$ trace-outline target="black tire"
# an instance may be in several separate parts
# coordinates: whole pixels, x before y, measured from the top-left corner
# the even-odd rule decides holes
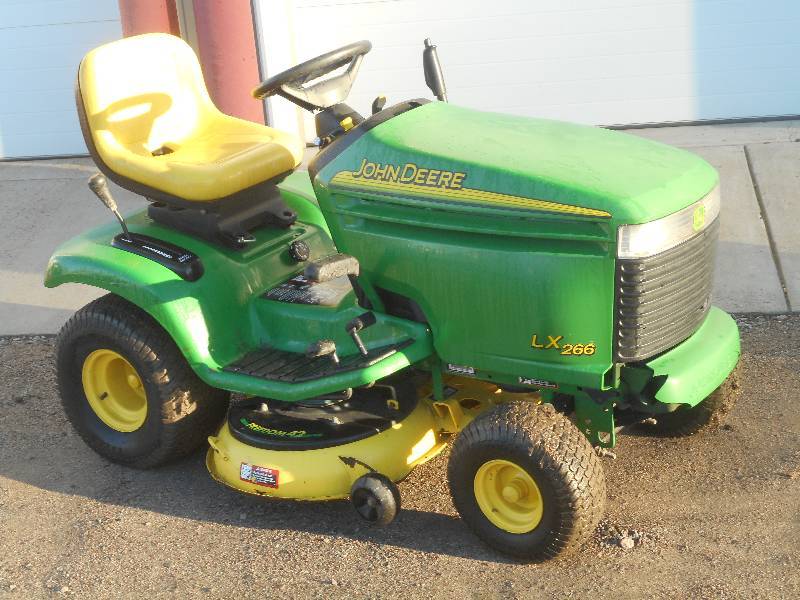
[[[694,407],[689,408],[683,407],[669,413],[655,415],[656,423],[648,426],[648,430],[653,432],[662,437],[684,437],[715,429],[722,425],[724,418],[734,406],[738,395],[739,386],[737,369],[728,376],[728,377],[720,386],[705,399]]]
[[[448,466],[448,480],[455,507],[463,519],[480,538],[496,550],[523,560],[540,561],[563,555],[578,547],[591,536],[604,513],[606,487],[602,464],[585,436],[565,417],[548,404],[536,405],[524,402],[514,402],[500,406],[476,419],[460,433],[454,444]],[[541,518],[532,530],[522,533],[513,533],[492,523],[480,508],[475,490],[475,477],[482,466],[498,460],[510,462],[523,470],[535,481],[541,496]]]
[[[396,485],[387,477],[378,473],[369,473],[360,477],[352,485],[350,495],[352,504],[360,517],[371,524],[378,526],[384,526],[390,524],[395,518],[399,512],[401,504],[399,491]]]
[[[194,374],[172,339],[152,318],[136,306],[117,296],[109,294],[78,310],[59,332],[56,343],[56,359],[57,379],[62,405],[70,422],[86,443],[99,454],[114,462],[137,468],[150,468],[181,458],[197,449],[224,417],[230,393],[209,387]],[[134,431],[124,432],[116,430],[101,420],[89,404],[82,382],[82,370],[86,357],[96,349],[110,349],[125,358],[135,370],[140,379],[146,396],[147,414],[142,425]]]

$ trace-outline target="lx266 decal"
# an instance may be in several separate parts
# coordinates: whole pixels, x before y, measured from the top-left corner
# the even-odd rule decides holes
[[[569,343],[563,342],[564,335],[551,335],[539,336],[539,334],[533,334],[531,344],[531,348],[539,350],[553,350],[558,351],[561,355],[578,356],[590,356],[596,354],[596,346],[595,342],[581,343]]]

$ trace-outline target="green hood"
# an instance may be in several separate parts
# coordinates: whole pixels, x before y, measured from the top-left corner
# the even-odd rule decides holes
[[[463,185],[474,189],[606,211],[616,223],[642,223],[673,213],[700,199],[717,184],[717,172],[702,159],[685,151],[620,132],[563,122],[482,112],[439,102],[431,102],[393,118],[367,132],[325,170],[328,177],[344,169],[357,170],[364,159],[377,163],[402,165],[410,162],[425,168],[465,173]]]

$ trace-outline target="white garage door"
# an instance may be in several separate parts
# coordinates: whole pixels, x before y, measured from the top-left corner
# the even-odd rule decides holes
[[[95,46],[121,37],[118,4],[112,0],[0,0],[0,158],[65,155],[86,153],[76,114],[74,100],[74,84],[78,65],[85,52]]]
[[[386,93],[390,103],[430,93],[425,87],[421,67],[422,40],[430,36],[438,46],[451,102],[481,109],[607,125],[790,115],[800,114],[800,1],[791,0],[572,0],[565,2],[540,0],[257,0],[255,4],[263,72],[273,75],[293,63],[359,39],[370,39],[374,47],[364,62],[349,103],[364,114],[377,93]],[[282,98],[269,102],[274,124],[283,128],[298,129],[298,115]],[[313,137],[313,124],[302,116],[307,137]]]

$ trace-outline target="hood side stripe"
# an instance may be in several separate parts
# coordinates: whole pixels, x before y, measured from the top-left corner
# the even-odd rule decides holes
[[[519,208],[595,217],[610,218],[610,213],[601,210],[499,193],[471,188],[448,189],[409,183],[400,183],[376,180],[365,180],[354,177],[352,171],[339,171],[331,180],[330,185],[357,191],[371,191],[396,195],[423,196],[436,199],[441,199],[458,202],[483,203],[492,204],[514,208]]]

